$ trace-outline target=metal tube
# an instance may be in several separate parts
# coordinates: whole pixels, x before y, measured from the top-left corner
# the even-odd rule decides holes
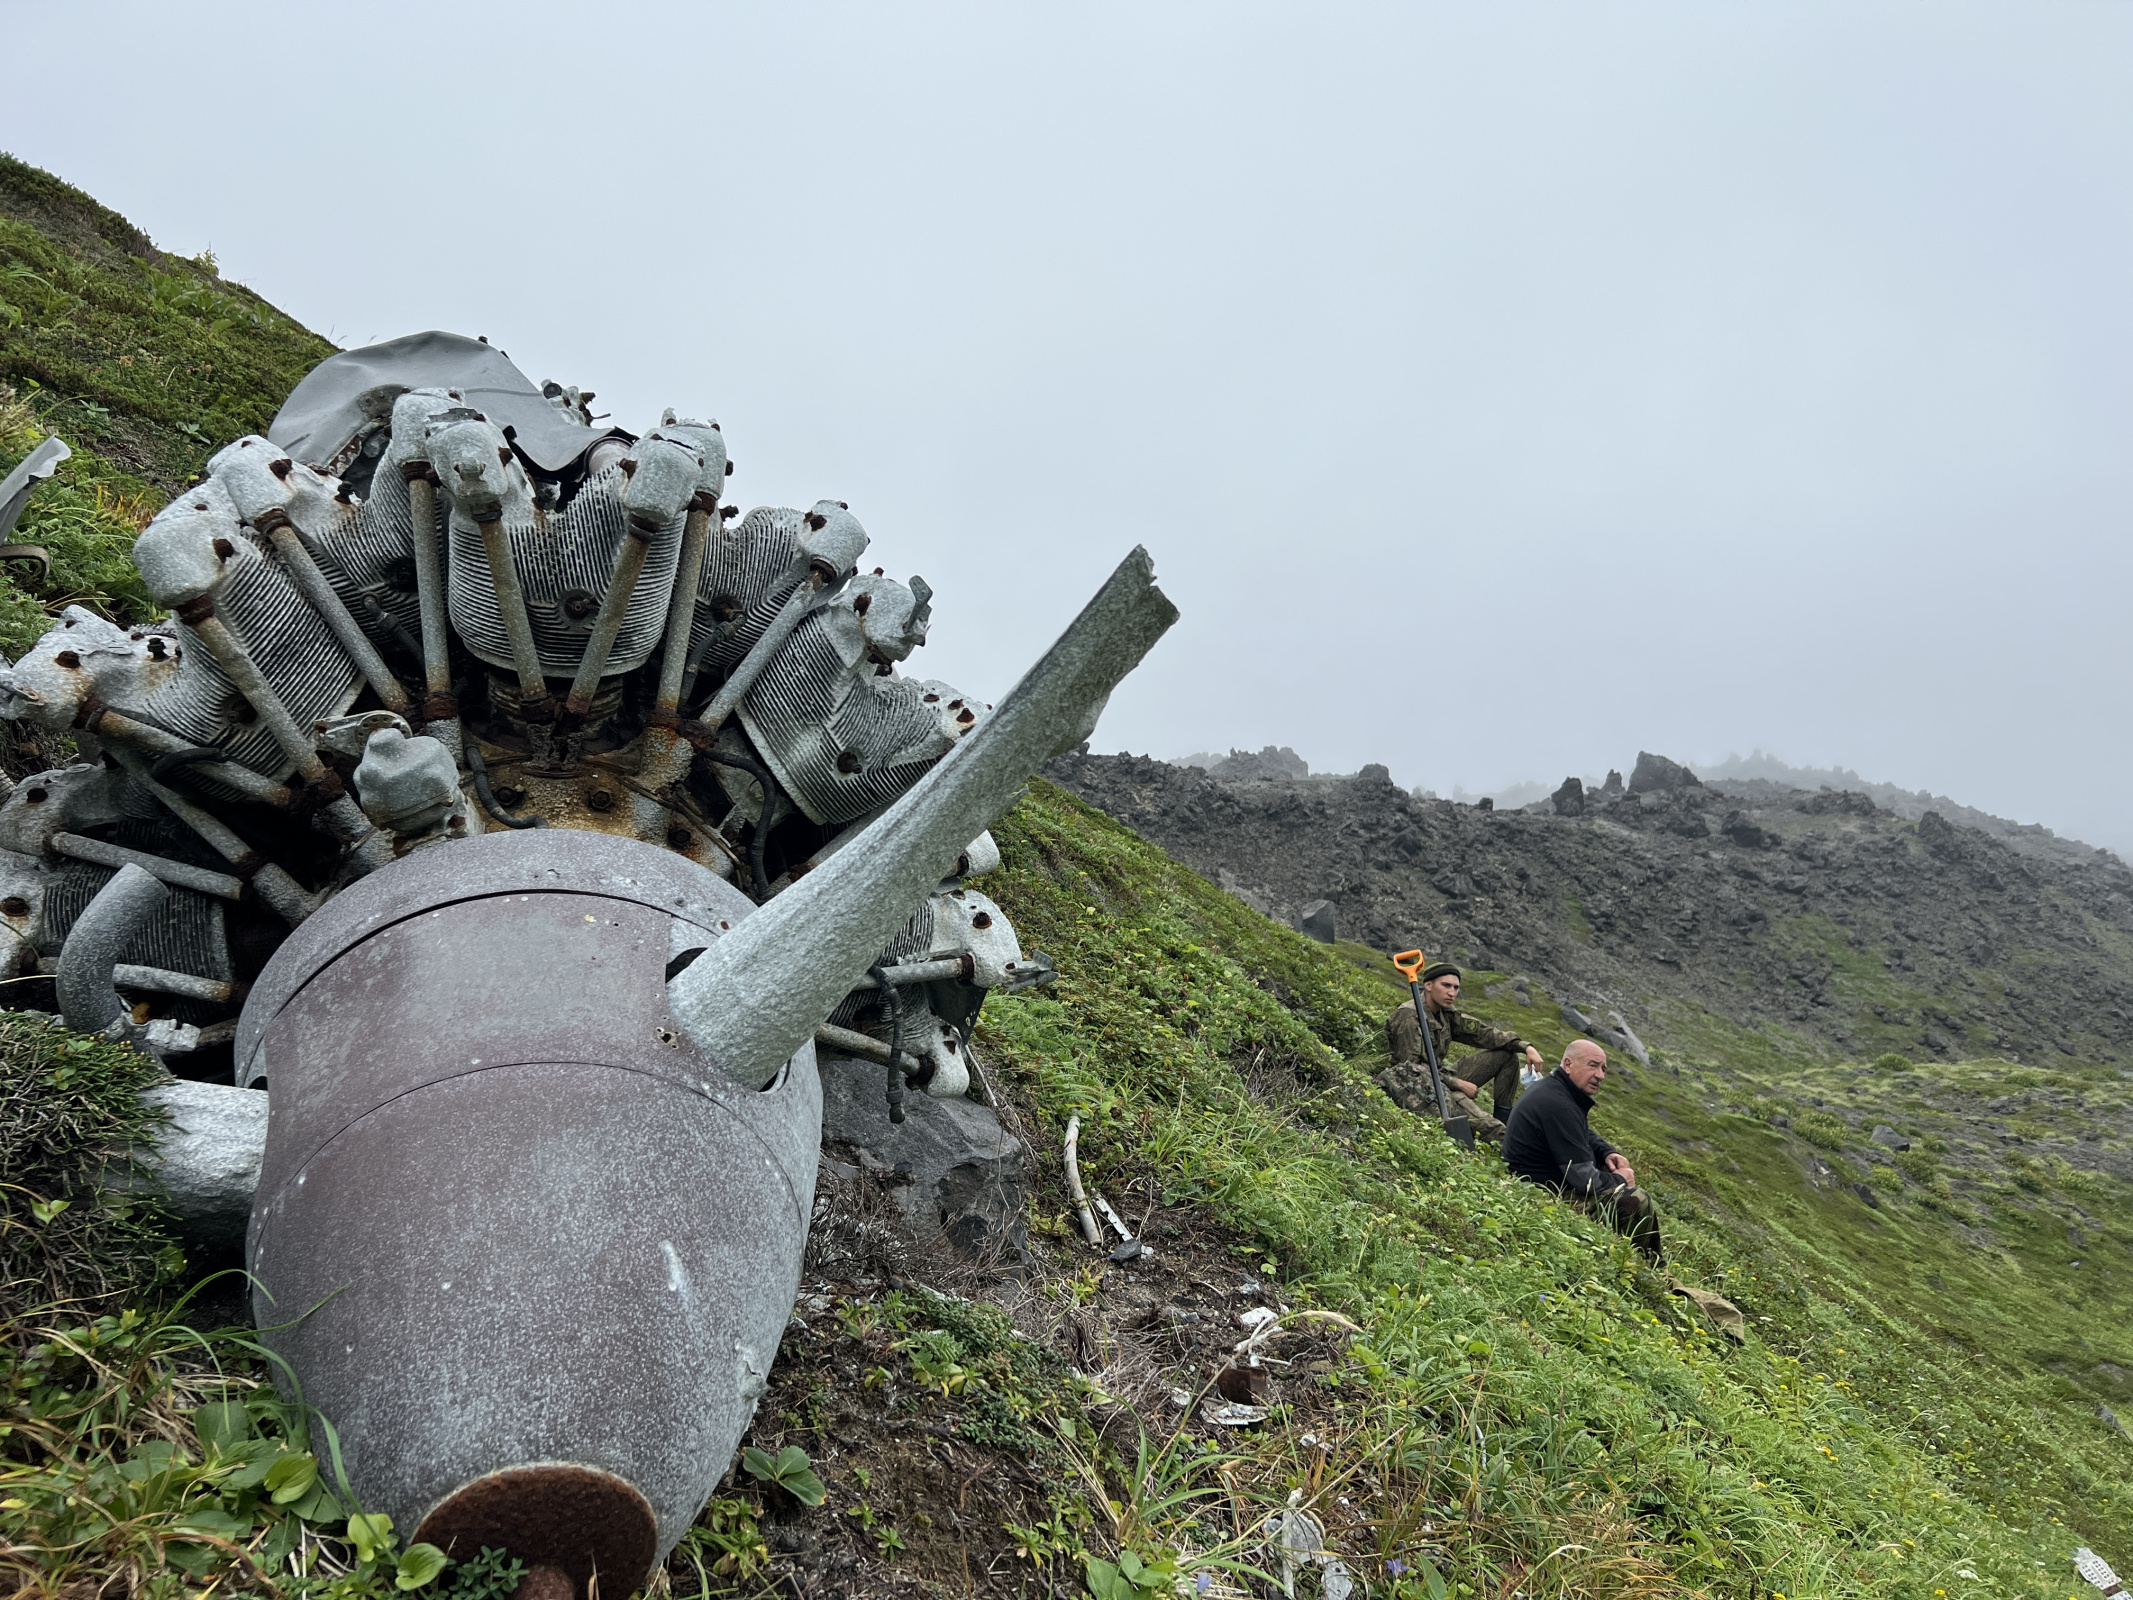
[[[704,491],[693,500],[685,525],[666,625],[662,663],[654,715],[678,716],[689,652],[695,604],[708,545],[708,527],[716,508],[716,497]]]
[[[566,699],[565,712],[572,718],[581,719],[587,714],[645,564],[656,529],[641,529],[632,520],[606,594]]]
[[[152,777],[137,752],[121,748],[111,754],[166,807],[250,880],[259,897],[294,927],[315,909],[314,899],[279,865],[263,860],[243,839],[216,817]]]
[[[968,956],[958,956],[943,959],[883,966],[876,970],[892,985],[899,986],[969,977],[972,963]],[[880,986],[872,973],[854,984],[854,990],[871,990]]]
[[[158,968],[117,963],[112,970],[113,984],[141,991],[170,994],[212,1003],[233,1004],[242,997],[243,985]],[[45,957],[38,962],[39,974],[56,975],[60,965],[59,958]]]
[[[532,631],[530,618],[511,552],[508,531],[500,515],[477,523],[520,684],[521,708],[530,720],[537,719],[548,696],[547,684]]]
[[[73,924],[58,958],[55,984],[63,1021],[76,1032],[98,1034],[122,1019],[131,1020],[131,1009],[112,987],[118,954],[168,902],[170,890],[139,866],[126,865],[103,886]]]
[[[406,690],[390,670],[323,573],[286,513],[274,510],[253,519],[255,527],[262,525],[297,583],[386,708],[403,715],[410,707]]]
[[[244,882],[236,877],[69,832],[59,832],[50,837],[50,846],[56,853],[79,860],[115,868],[131,865],[141,868],[162,882],[234,901],[242,898]]]
[[[805,614],[824,580],[819,571],[810,571],[806,579],[786,602],[751,649],[703,709],[700,718],[714,733],[739,704],[762,671],[776,655]]]
[[[449,640],[445,583],[440,556],[434,473],[426,461],[412,461],[404,464],[402,470],[408,486],[413,533],[412,543],[419,598],[422,647],[427,692],[432,695],[450,694]]]
[[[107,707],[89,720],[87,730],[152,758],[189,753],[199,747],[154,725],[141,722]],[[293,798],[289,788],[238,762],[227,762],[216,766],[215,780],[251,799],[282,809],[288,808]]]
[[[374,870],[392,860],[388,844],[344,791],[339,776],[326,767],[278,694],[251,659],[243,645],[214,612],[211,600],[202,599],[180,608],[180,616],[203,643],[258,714],[307,785],[321,789],[329,798],[319,811],[335,835],[360,846],[349,860],[360,873]]]
[[[305,732],[299,727],[280,696],[251,659],[247,650],[208,604],[199,604],[195,615],[184,619],[267,727],[284,756],[291,760],[307,784],[316,784],[328,771]]]

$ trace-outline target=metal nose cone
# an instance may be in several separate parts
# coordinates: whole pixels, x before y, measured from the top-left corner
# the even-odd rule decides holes
[[[726,1469],[762,1392],[797,1289],[820,1141],[820,1084],[808,1046],[761,1091],[737,1084],[687,1037],[667,1010],[664,972],[678,950],[714,946],[755,909],[740,893],[684,857],[636,841],[582,831],[492,833],[389,866],[345,890],[300,927],[261,974],[239,1029],[239,1062],[270,1085],[268,1143],[247,1246],[262,1340],[288,1363],[305,1397],[334,1424],[361,1507],[461,1556],[495,1544],[584,1595],[595,1571],[602,1595],[628,1595],[687,1528]]]

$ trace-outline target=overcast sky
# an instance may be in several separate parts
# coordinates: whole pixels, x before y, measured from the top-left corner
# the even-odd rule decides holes
[[[647,427],[665,404],[722,420],[743,505],[846,499],[874,536],[871,560],[935,585],[937,629],[917,668],[996,699],[1134,543],[1146,543],[1185,618],[1113,700],[1094,746],[1159,754],[1288,743],[1320,770],[1384,761],[1402,783],[1475,790],[1630,765],[1639,747],[1706,761],[1759,745],[2133,850],[2125,612],[2133,561],[2133,10],[2123,3],[1755,3],[1388,6],[587,6],[65,7],[9,1],[0,145],[90,191],[177,253],[214,249],[224,271],[344,345],[433,326],[489,336],[534,376],[590,385],[624,426]]]

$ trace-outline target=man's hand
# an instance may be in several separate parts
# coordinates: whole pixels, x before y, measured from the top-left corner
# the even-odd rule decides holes
[[[1447,1078],[1448,1087],[1471,1098],[1479,1094],[1478,1086],[1471,1082],[1455,1078]]]
[[[1537,1049],[1529,1045],[1525,1049],[1524,1053],[1526,1061],[1537,1071],[1543,1069],[1544,1065],[1543,1059]]]
[[[1619,1176],[1629,1185],[1633,1187],[1636,1183],[1636,1174],[1626,1158],[1618,1152],[1609,1155],[1605,1160],[1608,1170]]]

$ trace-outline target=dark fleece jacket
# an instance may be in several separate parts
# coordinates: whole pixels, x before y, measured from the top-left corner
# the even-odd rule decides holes
[[[1605,1168],[1605,1160],[1617,1151],[1588,1127],[1587,1116],[1595,1101],[1566,1077],[1559,1068],[1518,1099],[1508,1119],[1503,1145],[1506,1167],[1529,1182],[1587,1197],[1622,1185],[1623,1179]]]

